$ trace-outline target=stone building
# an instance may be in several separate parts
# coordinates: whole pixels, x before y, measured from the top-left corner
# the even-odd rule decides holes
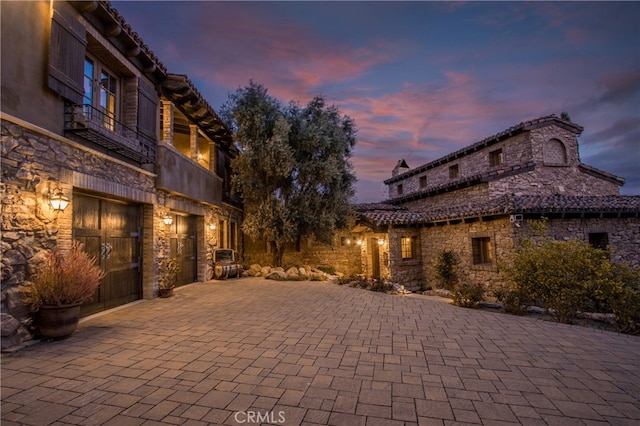
[[[82,307],[83,316],[140,299],[156,297],[159,260],[175,256],[181,264],[180,285],[205,280],[212,249],[225,246],[242,251],[241,204],[230,191],[230,161],[236,154],[232,137],[215,112],[185,75],[172,74],[107,1],[73,2],[69,1],[1,2],[2,78],[1,84],[2,248],[1,320],[3,348],[31,337],[24,325],[30,319],[15,289],[33,274],[33,267],[48,249],[68,249],[74,239],[82,241],[107,274],[94,301]],[[52,207],[57,197],[69,205],[61,211]]]
[[[452,250],[459,258],[458,273],[461,280],[491,287],[501,283],[497,261],[511,251],[518,240],[528,233],[531,220],[546,218],[550,234],[558,238],[577,237],[599,247],[609,246],[614,261],[640,267],[640,196],[620,196],[619,191],[624,179],[581,163],[577,138],[584,129],[566,119],[548,116],[522,123],[429,163],[411,169],[404,159],[398,162],[386,184],[390,197],[383,203],[356,205],[359,216],[358,225],[352,232],[354,238],[362,242],[363,273],[368,276],[386,278],[415,290],[439,284],[434,265],[441,251]]]

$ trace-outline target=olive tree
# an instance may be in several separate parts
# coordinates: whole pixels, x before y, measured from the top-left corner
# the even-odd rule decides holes
[[[355,177],[350,160],[356,142],[354,122],[348,117],[343,116],[335,106],[327,106],[323,97],[315,97],[304,107],[292,102],[284,106],[261,85],[251,81],[249,85],[234,92],[221,109],[221,115],[233,132],[240,154],[231,162],[234,173],[232,184],[242,197],[245,215],[242,227],[245,234],[255,239],[262,238],[269,242],[273,255],[273,265],[281,266],[286,245],[310,236],[322,243],[331,244],[337,230],[348,225],[351,219],[350,199],[354,194]]]

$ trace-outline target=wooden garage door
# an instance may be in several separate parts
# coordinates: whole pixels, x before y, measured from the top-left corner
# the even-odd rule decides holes
[[[100,266],[106,274],[92,301],[85,303],[81,308],[81,315],[87,315],[128,303],[141,298],[141,273],[140,254],[141,206],[128,204],[81,194],[74,194],[73,203],[73,230],[74,238],[84,243],[88,253],[97,258]]]
[[[174,219],[169,236],[170,240],[170,256],[176,258],[180,268],[177,280],[177,286],[188,284],[197,281],[196,239],[196,216],[173,215]]]

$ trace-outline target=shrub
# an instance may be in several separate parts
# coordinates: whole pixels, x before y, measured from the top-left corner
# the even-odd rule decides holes
[[[481,283],[473,284],[463,283],[457,285],[454,289],[452,295],[454,305],[464,307],[471,308],[475,307],[484,300],[484,294],[485,290],[484,287]]]
[[[317,269],[321,271],[330,275],[334,275],[336,274],[336,270],[335,267],[331,266],[321,265],[323,266],[318,266]]]
[[[606,281],[606,285],[599,289],[598,295],[601,299],[599,301],[602,306],[607,308],[602,310],[615,314],[615,324],[618,331],[624,333],[637,335],[640,334],[640,270],[631,268],[626,265],[613,265],[611,272],[610,279]]]
[[[176,258],[164,258],[159,264],[159,289],[169,289],[175,287],[177,280],[178,274],[180,271],[180,267],[178,263]]]
[[[70,250],[64,255],[58,250],[48,253],[44,264],[40,266],[32,281],[26,283],[21,289],[22,299],[27,304],[35,311],[42,305],[70,305],[83,303],[92,299],[104,275],[103,271],[96,265],[96,258],[88,255],[84,250],[84,245],[78,241],[74,241]]]
[[[525,292],[517,288],[509,287],[496,290],[492,293],[498,302],[502,303],[505,312],[517,315],[524,315],[526,312],[528,307],[532,305],[531,301],[527,296]]]
[[[455,268],[459,261],[458,257],[454,251],[450,250],[444,250],[439,253],[435,266],[437,275],[441,279],[443,287],[448,290],[453,290],[457,279]]]
[[[504,272],[514,283],[513,287],[498,293],[497,297],[505,304],[505,310],[511,310],[515,313],[523,312],[526,307],[534,304],[546,308],[551,316],[559,322],[571,323],[577,316],[578,312],[611,312],[615,314],[618,328],[622,331],[637,334],[640,330],[640,271],[612,263],[607,251],[595,248],[579,239],[558,240],[545,236],[524,239],[516,249],[510,261],[502,266]]]

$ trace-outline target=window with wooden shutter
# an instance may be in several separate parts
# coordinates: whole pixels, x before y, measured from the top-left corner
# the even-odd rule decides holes
[[[53,12],[49,44],[49,66],[48,87],[60,96],[75,104],[82,104],[84,78],[83,67],[87,42],[85,28],[76,18],[72,12],[58,7]]]
[[[488,264],[492,263],[493,259],[491,240],[490,237],[482,237],[478,238],[472,238],[472,248],[473,264],[475,265]]]
[[[138,87],[138,113],[137,117],[138,123],[138,131],[144,135],[156,141],[158,107],[159,99],[154,87],[141,78],[140,77]]]

